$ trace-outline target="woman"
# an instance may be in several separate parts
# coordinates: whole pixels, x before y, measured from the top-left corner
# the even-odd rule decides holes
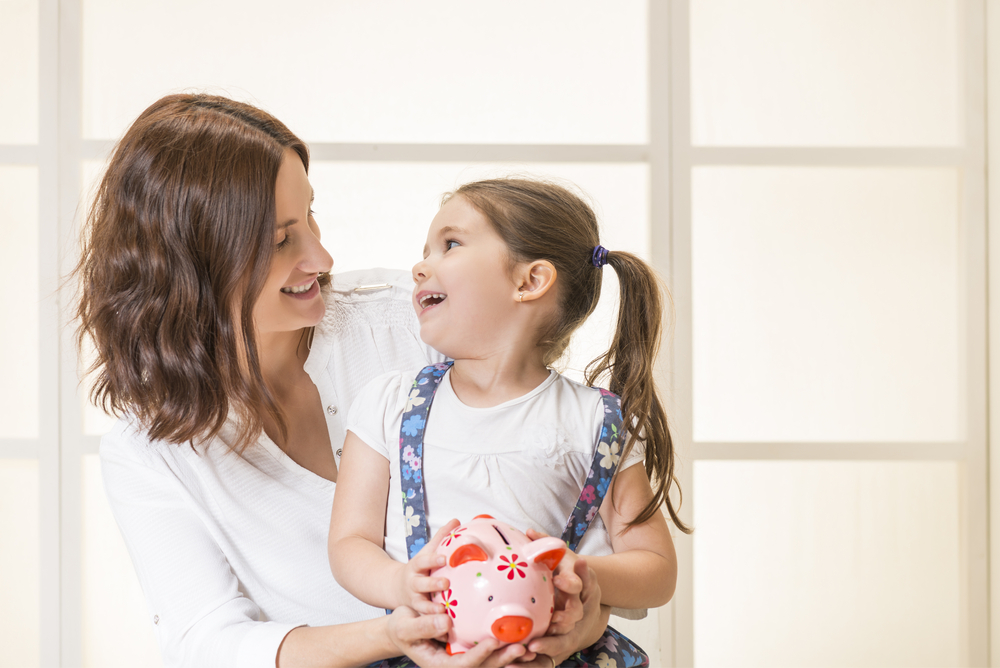
[[[389,615],[356,601],[333,581],[325,550],[345,413],[357,391],[374,375],[442,359],[418,338],[408,274],[376,270],[331,278],[332,259],[322,246],[312,211],[306,146],[275,118],[254,107],[215,96],[175,95],[158,100],[135,121],[115,150],[87,220],[80,263],[79,336],[92,338],[97,351],[93,400],[122,418],[101,443],[102,469],[108,496],[139,576],[166,666],[355,666],[404,653],[422,665],[504,665],[520,657],[546,667],[598,639],[608,618],[592,575],[585,567],[556,585],[568,594],[565,610],[557,612],[554,635],[534,641],[529,648],[484,643],[467,654],[449,658],[435,641],[450,624],[446,615],[419,616],[404,607]]]

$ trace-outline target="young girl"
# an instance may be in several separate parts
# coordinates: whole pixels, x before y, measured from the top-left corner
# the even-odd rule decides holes
[[[447,588],[447,580],[426,575],[444,559],[407,538],[419,523],[436,532],[454,516],[466,520],[485,512],[510,525],[563,537],[582,554],[597,576],[603,605],[635,609],[663,606],[672,596],[677,576],[673,542],[660,508],[665,503],[674,523],[685,532],[668,494],[673,478],[673,451],[665,413],[653,383],[653,365],[660,338],[662,308],[658,282],[649,266],[633,255],[600,247],[596,217],[585,203],[562,187],[532,180],[502,179],[469,183],[448,196],[430,227],[422,260],[413,267],[413,300],[424,342],[455,360],[450,369],[440,365],[420,378],[440,377],[429,418],[403,415],[425,401],[415,381],[419,370],[379,376],[361,392],[350,410],[329,540],[331,565],[337,581],[362,601],[388,609],[407,604],[427,614],[443,610],[429,595]],[[564,353],[571,335],[596,307],[605,263],[615,269],[621,285],[621,305],[612,348],[589,366],[588,384],[610,372],[610,389],[621,397],[622,423],[635,426],[626,434],[604,434],[607,401],[598,390],[567,379],[549,368]],[[402,433],[423,434],[422,458],[410,447],[399,448]],[[425,508],[406,504],[413,484],[426,486]],[[615,470],[616,476],[593,485],[593,469]],[[569,551],[558,569],[569,573],[577,556]]]

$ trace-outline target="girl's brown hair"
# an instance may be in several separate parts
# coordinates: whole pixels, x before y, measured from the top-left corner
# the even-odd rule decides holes
[[[462,196],[484,215],[508,247],[512,264],[546,259],[556,267],[559,316],[541,335],[547,365],[552,363],[565,352],[572,334],[595,309],[601,291],[602,271],[591,262],[594,250],[600,242],[596,215],[584,201],[560,185],[529,179],[492,179],[465,184],[446,197]],[[588,365],[585,379],[592,387],[603,374],[610,374],[609,389],[621,397],[624,423],[631,426],[621,457],[626,457],[639,437],[645,442],[645,469],[653,485],[653,498],[627,526],[645,523],[664,503],[673,522],[681,530],[689,534],[690,530],[680,519],[669,494],[674,479],[674,449],[665,411],[654,384],[653,368],[661,337],[663,300],[660,282],[653,270],[637,256],[626,252],[609,251],[606,262],[616,271],[620,285],[620,309],[611,348]]]
[[[96,360],[87,372],[96,374],[90,399],[111,415],[132,414],[152,438],[180,444],[217,435],[233,411],[239,424],[233,448],[240,451],[256,439],[268,418],[285,438],[285,421],[261,374],[252,309],[266,280],[274,248],[276,216],[275,192],[277,176],[286,148],[294,150],[308,171],[309,158],[306,146],[276,118],[250,105],[217,96],[186,94],[163,97],[143,112],[118,143],[98,187],[83,230],[81,258],[74,273],[79,280],[77,345],[89,337],[95,345]]]

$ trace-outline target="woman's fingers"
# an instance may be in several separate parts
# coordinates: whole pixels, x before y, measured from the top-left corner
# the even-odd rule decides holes
[[[422,615],[429,615],[442,614],[446,611],[442,604],[424,599],[416,599],[411,604],[414,610],[415,610]]]
[[[400,641],[407,644],[435,638],[448,631],[451,626],[451,621],[447,614],[418,615],[414,610],[407,607],[399,607],[392,614],[393,622],[392,626],[395,637]]]
[[[461,658],[458,665],[465,667],[499,668],[512,663],[524,655],[526,651],[523,645],[516,642],[497,650],[498,642],[491,638],[472,648],[466,653],[456,656]]]

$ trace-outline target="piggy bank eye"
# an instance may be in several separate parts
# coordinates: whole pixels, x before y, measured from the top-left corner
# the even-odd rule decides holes
[[[536,601],[534,597],[531,598],[531,602],[533,605]]]
[[[488,599],[489,602],[493,601],[493,596],[489,596]]]

